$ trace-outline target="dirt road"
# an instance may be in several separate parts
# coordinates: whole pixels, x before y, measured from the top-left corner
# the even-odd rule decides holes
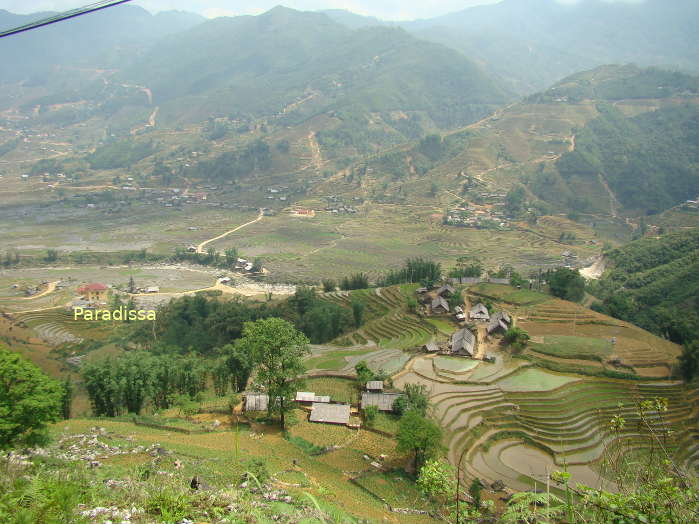
[[[201,243],[197,247],[196,252],[201,254],[205,254],[205,246],[210,243],[221,239],[232,233],[237,231],[247,226],[257,222],[261,220],[263,216],[262,208],[259,213],[256,219],[236,227],[217,236]]]

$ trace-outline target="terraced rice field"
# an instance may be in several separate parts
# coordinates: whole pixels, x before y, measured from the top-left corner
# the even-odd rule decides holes
[[[644,444],[638,433],[637,403],[645,399],[668,398],[669,408],[662,418],[655,412],[648,415],[655,431],[670,429],[675,432],[668,437],[667,446],[681,464],[696,471],[699,461],[699,390],[690,390],[682,383],[666,381],[644,382],[592,378],[551,372],[534,367],[505,371],[505,365],[489,383],[477,379],[485,365],[481,364],[465,379],[450,379],[444,373],[429,375],[427,362],[434,359],[422,358],[422,362],[414,361],[411,369],[394,381],[398,387],[410,382],[424,384],[429,392],[434,416],[444,428],[451,462],[456,465],[460,460],[468,479],[475,477],[491,482],[501,480],[512,489],[531,489],[535,483],[544,480],[546,472],[561,469],[566,462],[575,481],[596,485],[602,481],[595,465],[620,438],[632,449],[640,449]],[[612,435],[608,430],[610,417],[620,412],[626,420],[625,430],[619,435]]]
[[[100,322],[93,322],[82,320],[74,320],[70,312],[62,308],[58,308],[48,310],[18,314],[14,317],[34,330],[43,340],[52,345],[60,345],[66,343],[78,343],[88,336],[95,339],[95,335],[99,335]]]
[[[344,345],[360,345],[372,343],[383,348],[408,349],[420,346],[432,339],[437,331],[436,327],[407,312],[407,303],[406,296],[400,286],[389,286],[391,287],[362,290],[350,292],[342,291],[322,294],[323,299],[336,303],[349,308],[353,300],[360,300],[365,304],[367,320],[360,330],[342,337],[338,342]],[[417,284],[413,286],[403,286],[405,293],[412,293]]]
[[[625,364],[632,367],[638,375],[653,377],[669,377],[671,369],[681,351],[679,346],[655,336],[637,327],[622,321],[605,316],[567,301],[552,299],[547,302],[525,309],[526,320],[518,322],[519,326],[526,330],[534,339],[533,350],[561,357],[604,359],[617,357]],[[544,344],[536,343],[537,338]],[[588,357],[580,356],[587,353]]]

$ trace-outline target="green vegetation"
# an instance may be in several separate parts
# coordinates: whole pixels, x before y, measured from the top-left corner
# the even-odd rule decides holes
[[[423,283],[426,285],[431,286],[439,280],[442,272],[440,264],[420,258],[407,259],[402,269],[388,272],[379,282],[379,286],[386,286],[404,283]]]
[[[559,335],[546,335],[543,343],[529,343],[532,349],[538,352],[558,357],[565,358],[602,361],[605,357],[609,356],[612,350],[611,344],[609,340],[599,339],[587,337]]]
[[[63,393],[61,384],[47,377],[38,367],[0,345],[0,450],[25,445],[31,446],[44,444],[48,438],[47,429],[48,424],[59,419],[61,412],[61,404]]]
[[[573,270],[566,268],[560,267],[552,271],[547,271],[545,279],[548,283],[551,294],[557,297],[574,302],[579,302],[584,296],[585,283],[584,279],[577,270]]]
[[[420,412],[413,410],[409,410],[400,419],[398,432],[396,436],[397,443],[397,448],[401,451],[410,451],[414,458],[415,468],[418,472],[426,460],[434,457],[442,451],[442,431],[436,423],[420,414]]]
[[[309,341],[304,335],[296,330],[293,325],[283,319],[275,318],[270,318],[246,323],[243,330],[242,337],[237,343],[250,354],[257,367],[257,373],[256,380],[265,386],[265,390],[269,397],[268,414],[279,414],[281,429],[285,430],[285,415],[293,409],[293,399],[301,383],[299,377],[305,369],[302,362],[303,356],[308,353],[307,345]]]
[[[117,168],[128,167],[151,155],[156,152],[156,145],[151,141],[144,140],[138,141],[128,139],[105,144],[98,148],[86,158],[93,169],[113,169]]]
[[[589,285],[590,292],[602,301],[592,304],[592,309],[632,323],[679,344],[689,344],[699,336],[699,316],[697,312],[699,291],[699,228],[665,235],[658,239],[649,237],[634,241],[622,247],[606,252],[612,268],[602,279]]]

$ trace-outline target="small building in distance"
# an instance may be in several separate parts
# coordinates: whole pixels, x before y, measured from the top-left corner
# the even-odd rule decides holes
[[[323,403],[330,403],[330,396],[318,396],[313,392],[297,392],[296,394],[295,401],[302,404]]]
[[[456,291],[454,287],[453,287],[449,284],[445,284],[436,290],[436,294],[439,296],[445,297],[449,297],[455,294]]]
[[[78,292],[84,299],[90,302],[106,302],[107,298],[108,291],[109,287],[101,283],[90,283],[79,287]]]
[[[361,399],[361,409],[363,410],[370,406],[376,406],[381,411],[387,411],[389,412],[394,411],[394,404],[396,400],[404,395],[403,393],[388,393],[382,392],[378,393],[374,392],[363,392]]]
[[[471,320],[484,321],[489,321],[490,317],[487,307],[483,303],[479,303],[472,307],[469,313],[469,317]]]
[[[150,286],[145,289],[145,293],[158,293],[160,292],[160,288],[157,286]]]
[[[459,330],[453,334],[450,343],[450,349],[449,354],[457,356],[464,356],[473,357],[475,352],[476,339],[474,334],[468,328],[464,328]]]
[[[510,326],[512,320],[509,314],[504,311],[500,311],[495,314],[491,317],[487,329],[488,336],[499,331],[506,331]]]
[[[245,411],[267,411],[269,404],[269,396],[264,393],[246,393],[245,396],[245,406],[244,404]]]
[[[430,341],[422,346],[422,348],[425,352],[430,353],[435,353],[439,352],[440,349],[438,344],[434,341]]]
[[[441,296],[437,296],[432,300],[431,305],[431,310],[433,314],[443,314],[449,312],[449,306],[446,300]]]
[[[374,380],[376,381],[371,381],[367,382],[366,386],[366,390],[370,392],[382,392],[384,387],[384,385],[383,381]]]
[[[334,404],[315,402],[314,401],[309,419],[312,422],[327,423],[345,425],[349,423],[351,408],[349,404]]]

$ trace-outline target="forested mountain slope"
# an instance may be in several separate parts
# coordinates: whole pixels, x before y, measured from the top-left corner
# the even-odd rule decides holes
[[[699,229],[694,229],[666,235],[658,238],[647,237],[608,252],[606,256],[612,265],[612,269],[607,272],[602,280],[593,286],[593,292],[603,299],[603,303],[596,303],[593,308],[621,319],[635,323],[657,334],[662,335],[678,343],[688,343],[699,337]]]
[[[309,116],[331,110],[350,110],[356,114],[386,111],[424,111],[441,127],[454,127],[476,120],[507,100],[505,93],[480,68],[460,54],[448,48],[416,39],[401,29],[371,28],[352,31],[334,22],[324,14],[300,12],[282,7],[278,7],[260,16],[215,19],[190,30],[163,40],[132,67],[123,72],[122,78],[152,87],[157,104],[165,103],[164,112],[177,112],[184,104],[189,107],[190,118],[199,119],[210,115],[225,116],[246,112],[257,115],[278,113],[293,102],[305,98],[296,116]]]
[[[45,27],[40,30],[23,33],[3,39],[0,48],[0,83],[30,80],[35,84],[44,83],[48,75],[57,67],[66,66],[87,68],[91,67],[106,68],[120,67],[142,52],[144,47],[167,35],[185,30],[202,22],[205,18],[192,13],[168,11],[153,15],[144,9],[134,5],[122,5]],[[51,12],[41,12],[28,15],[20,15],[0,10],[0,28],[5,29],[22,25],[56,14]]]

